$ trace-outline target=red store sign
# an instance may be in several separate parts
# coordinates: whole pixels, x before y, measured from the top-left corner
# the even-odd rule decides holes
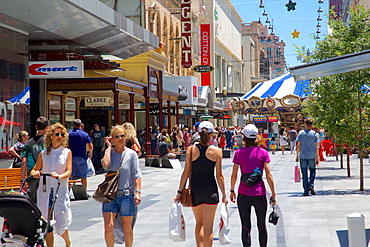
[[[210,58],[211,60],[210,51],[210,24],[202,24],[200,25],[201,39],[200,43],[201,42],[200,46],[201,50],[201,65],[210,65]],[[201,86],[210,86],[210,72],[206,73],[202,73],[201,76]]]
[[[181,20],[182,52],[182,66],[185,68],[190,68],[192,65],[192,56],[191,52],[192,48],[191,39],[191,31],[192,33],[191,24],[191,0],[182,0],[181,3]]]

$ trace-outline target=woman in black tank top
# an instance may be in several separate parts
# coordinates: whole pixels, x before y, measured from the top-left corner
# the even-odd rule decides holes
[[[199,143],[197,143],[187,149],[185,166],[181,178],[177,195],[174,200],[178,202],[180,201],[182,189],[184,188],[188,179],[190,180],[190,184],[193,202],[192,210],[196,221],[195,231],[195,235],[197,246],[201,246],[208,247],[213,245],[213,227],[214,219],[217,207],[219,201],[218,188],[219,187],[222,194],[222,202],[227,203],[223,174],[222,173],[222,151],[218,147],[210,146],[211,137],[214,130],[212,122],[204,121],[200,123],[198,130],[201,138]]]

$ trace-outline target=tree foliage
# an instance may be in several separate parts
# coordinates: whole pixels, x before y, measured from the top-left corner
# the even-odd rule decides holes
[[[311,81],[312,97],[306,104],[306,113],[310,115],[314,118],[317,125],[326,129],[334,138],[337,143],[348,143],[351,145],[358,145],[361,153],[365,141],[370,139],[368,134],[370,109],[369,100],[369,92],[363,91],[363,86],[368,83],[370,78],[369,69],[364,69],[356,71],[316,78]],[[329,26],[332,32],[325,40],[318,41],[314,50],[310,55],[309,59],[312,61],[320,61],[335,57],[358,52],[370,49],[370,11],[360,6],[355,10],[352,9],[350,15],[351,17],[349,23],[344,23],[340,20],[330,19]],[[360,177],[363,177],[363,167],[361,167]],[[363,181],[360,184],[360,190],[363,190]]]

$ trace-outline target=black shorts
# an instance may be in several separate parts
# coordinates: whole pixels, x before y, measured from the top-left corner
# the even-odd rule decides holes
[[[194,188],[193,186],[192,191],[193,206],[197,206],[203,204],[212,204],[210,205],[218,204],[219,202],[219,197],[217,187],[216,189],[212,187],[203,187],[197,188],[199,187]]]

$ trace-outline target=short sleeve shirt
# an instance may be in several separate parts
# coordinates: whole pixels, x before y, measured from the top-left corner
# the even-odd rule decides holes
[[[72,157],[78,157],[82,158],[87,159],[86,150],[86,144],[91,143],[93,143],[92,142],[89,135],[81,129],[77,128],[74,128],[73,130],[69,132],[69,148],[72,152]]]
[[[264,171],[264,162],[270,162],[270,158],[267,151],[265,149],[258,147],[245,147],[236,151],[233,159],[233,163],[240,165],[241,174],[253,173],[254,169],[258,167],[260,171]],[[238,189],[238,193],[249,196],[266,196],[266,190],[263,180],[250,187],[248,187],[244,182],[240,182],[239,188]]]
[[[300,142],[300,151],[299,155],[300,159],[315,159],[316,157],[316,143],[320,142],[320,140],[317,133],[312,130],[308,130],[306,129],[300,131],[297,137],[297,142]]]
[[[101,130],[95,131],[94,130],[92,134],[93,142],[94,147],[98,147],[100,148],[104,146],[104,139],[102,139],[106,136],[105,135],[104,131],[100,129]]]
[[[111,164],[108,170],[111,171],[115,171],[120,168],[119,180],[118,185],[118,189],[121,190],[129,189],[134,195],[136,190],[135,183],[135,179],[142,177],[141,171],[139,165],[139,160],[136,152],[131,149],[127,148],[123,153],[116,153],[113,148],[111,151]],[[123,154],[125,155],[122,162],[122,166],[120,163]]]

